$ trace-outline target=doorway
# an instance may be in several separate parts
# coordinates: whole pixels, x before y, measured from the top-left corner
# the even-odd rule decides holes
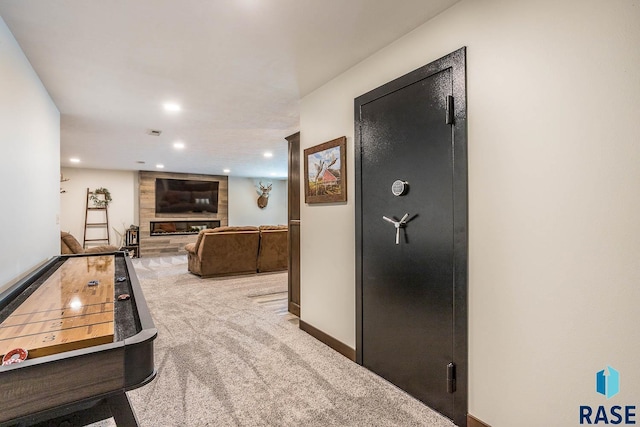
[[[466,425],[467,401],[467,249],[468,245],[467,216],[466,87],[465,52],[463,48],[355,99],[356,207],[356,286],[357,317],[356,358],[359,363],[401,388],[460,425]]]

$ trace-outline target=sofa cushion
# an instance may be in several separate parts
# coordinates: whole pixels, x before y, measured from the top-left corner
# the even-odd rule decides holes
[[[189,252],[198,253],[202,240],[204,235],[210,233],[232,232],[243,231],[258,231],[258,227],[250,226],[223,226],[210,229],[206,229],[200,231],[196,242],[193,248],[187,249],[187,246],[185,246],[185,250]]]
[[[259,229],[256,227],[248,226],[238,227],[234,227],[224,226],[222,227],[217,227],[213,229],[206,229],[202,230],[198,233],[198,237],[195,243],[192,247],[191,244],[185,245],[185,250],[189,252],[197,253],[200,247],[204,234],[211,233],[227,232],[238,231],[256,231]],[[189,248],[186,247],[189,246]]]
[[[285,225],[262,225],[258,227],[261,230],[287,230],[289,226]]]
[[[79,254],[84,253],[84,249],[80,244],[75,237],[67,232],[61,232],[61,253],[66,254]],[[67,250],[71,252],[67,252]]]
[[[198,250],[200,247],[200,243],[202,243],[202,236],[203,236],[208,233],[213,233],[214,228],[205,228],[204,230],[200,230],[198,234],[198,238],[197,238],[195,243],[190,243],[184,246],[184,249],[188,252],[193,252],[194,254],[198,252]],[[189,246],[188,248],[186,247]]]
[[[73,253],[66,243],[61,239],[61,254],[64,255],[69,254],[73,254]]]
[[[259,272],[265,272],[287,270],[288,266],[288,232],[287,227],[281,228],[276,228],[273,226],[270,228],[261,229],[260,234],[260,243],[257,266]]]
[[[252,226],[223,226],[221,227],[217,227],[213,229],[208,230],[204,230],[206,231],[214,233],[225,232],[246,231],[258,231],[259,229],[258,227]]]
[[[199,232],[198,235],[196,242],[185,245],[185,249],[188,253],[189,252],[197,253],[198,249],[200,246],[203,236],[206,232],[210,232],[213,230],[209,229],[204,229]]]

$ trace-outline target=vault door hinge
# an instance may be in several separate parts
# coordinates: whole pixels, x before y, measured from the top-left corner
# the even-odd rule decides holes
[[[448,95],[446,99],[446,124],[454,124],[454,100],[453,96],[449,95]]]
[[[450,393],[454,393],[456,390],[456,365],[452,362],[447,365],[447,392]]]

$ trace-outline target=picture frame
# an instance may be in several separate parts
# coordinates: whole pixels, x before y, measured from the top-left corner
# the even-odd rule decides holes
[[[346,137],[343,136],[324,143],[305,149],[303,158],[304,168],[304,176],[305,204],[347,202],[346,167]]]

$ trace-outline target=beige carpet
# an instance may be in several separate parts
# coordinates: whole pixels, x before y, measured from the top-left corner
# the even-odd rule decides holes
[[[187,273],[186,257],[134,259],[134,264],[159,334],[155,344],[157,378],[151,383],[128,394],[142,426],[444,426],[454,426],[451,422],[377,376],[332,350],[299,329],[295,318],[285,312],[287,275],[282,273],[203,279]]]

